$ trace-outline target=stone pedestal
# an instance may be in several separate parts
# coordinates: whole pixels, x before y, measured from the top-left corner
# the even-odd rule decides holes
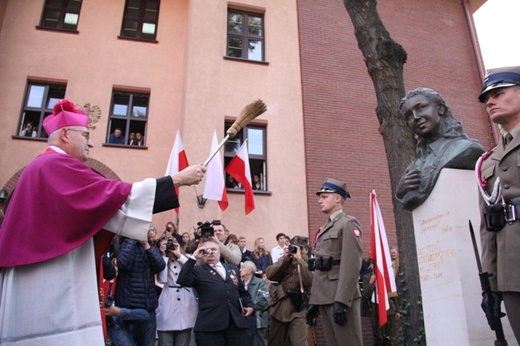
[[[481,291],[476,260],[469,230],[469,219],[472,222],[480,251],[480,238],[479,233],[480,217],[478,205],[478,189],[473,171],[449,169],[443,169],[430,197],[420,206],[413,211],[414,230],[416,239],[427,345],[432,346],[458,345],[485,346],[494,344],[495,334],[489,327],[484,314],[480,307],[481,299]],[[502,318],[508,345],[517,345],[509,325],[507,318]]]

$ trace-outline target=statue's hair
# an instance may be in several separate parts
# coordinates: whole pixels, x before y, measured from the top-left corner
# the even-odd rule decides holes
[[[445,109],[443,116],[441,116],[441,121],[443,121],[445,125],[443,134],[441,135],[445,138],[468,138],[463,129],[462,125],[459,121],[455,119],[450,108],[444,98],[437,92],[432,89],[421,87],[415,89],[408,92],[405,97],[401,99],[399,107],[400,111],[403,104],[409,99],[417,95],[421,95],[427,98],[436,104],[441,106]],[[422,138],[418,141],[421,143]]]

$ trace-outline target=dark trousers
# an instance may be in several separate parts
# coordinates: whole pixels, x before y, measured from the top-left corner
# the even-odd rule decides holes
[[[506,312],[513,332],[518,343],[520,341],[520,292],[503,292],[503,298]]]
[[[195,331],[195,340],[198,346],[250,346],[252,342],[251,334],[249,329],[238,328],[232,318],[230,316],[229,324],[227,328],[221,331],[211,332],[207,332]]]
[[[149,312],[151,318],[147,321],[142,323],[134,323],[128,324],[130,332],[133,336],[135,342],[137,346],[153,346],[155,341],[156,327],[156,316],[155,312]]]

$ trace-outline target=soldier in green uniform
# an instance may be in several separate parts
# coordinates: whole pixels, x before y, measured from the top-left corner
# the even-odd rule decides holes
[[[500,304],[503,297],[508,318],[516,339],[520,342],[520,272],[519,268],[520,258],[520,136],[520,66],[493,69],[488,71],[479,99],[485,106],[491,121],[502,126],[503,134],[500,142],[492,149],[484,154],[478,162],[476,167],[481,194],[480,202],[481,216],[482,214],[480,232],[482,248],[482,260],[483,270],[491,274],[490,281],[491,288],[495,293],[496,310],[500,310]],[[500,316],[499,312],[495,313]]]
[[[340,345],[359,346],[363,345],[361,323],[361,296],[358,282],[362,259],[361,234],[360,225],[357,219],[344,213],[343,206],[349,194],[345,183],[335,179],[327,178],[318,193],[320,210],[329,217],[317,235],[315,247],[315,268],[307,317],[308,325],[314,325],[318,314],[320,315],[327,345],[332,346]]]

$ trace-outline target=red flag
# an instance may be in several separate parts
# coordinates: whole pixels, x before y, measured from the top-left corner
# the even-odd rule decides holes
[[[185,152],[184,147],[180,133],[177,131],[176,137],[173,145],[166,171],[165,175],[170,175],[175,174],[181,171],[189,166],[188,160]],[[179,189],[175,188],[178,197],[179,195]],[[175,208],[176,212],[179,212],[178,208]]]
[[[376,303],[378,304],[379,326],[382,326],[387,323],[387,311],[389,308],[388,293],[397,292],[394,273],[392,266],[389,248],[384,225],[380,209],[376,197],[375,189],[370,194],[370,209],[371,231],[371,243],[370,241],[371,256],[374,266],[374,270],[376,277]]]
[[[217,200],[220,207],[223,212],[228,206],[227,190],[226,190],[222,161],[219,153],[208,163],[207,170],[205,176],[205,183],[203,197],[207,199]],[[213,153],[217,149],[219,144],[217,138],[216,129],[213,138],[212,145],[210,153]]]
[[[254,197],[251,180],[251,176],[249,162],[247,146],[247,139],[233,158],[226,168],[226,172],[233,176],[238,182],[242,184],[245,192],[245,215],[249,214],[255,207]]]

